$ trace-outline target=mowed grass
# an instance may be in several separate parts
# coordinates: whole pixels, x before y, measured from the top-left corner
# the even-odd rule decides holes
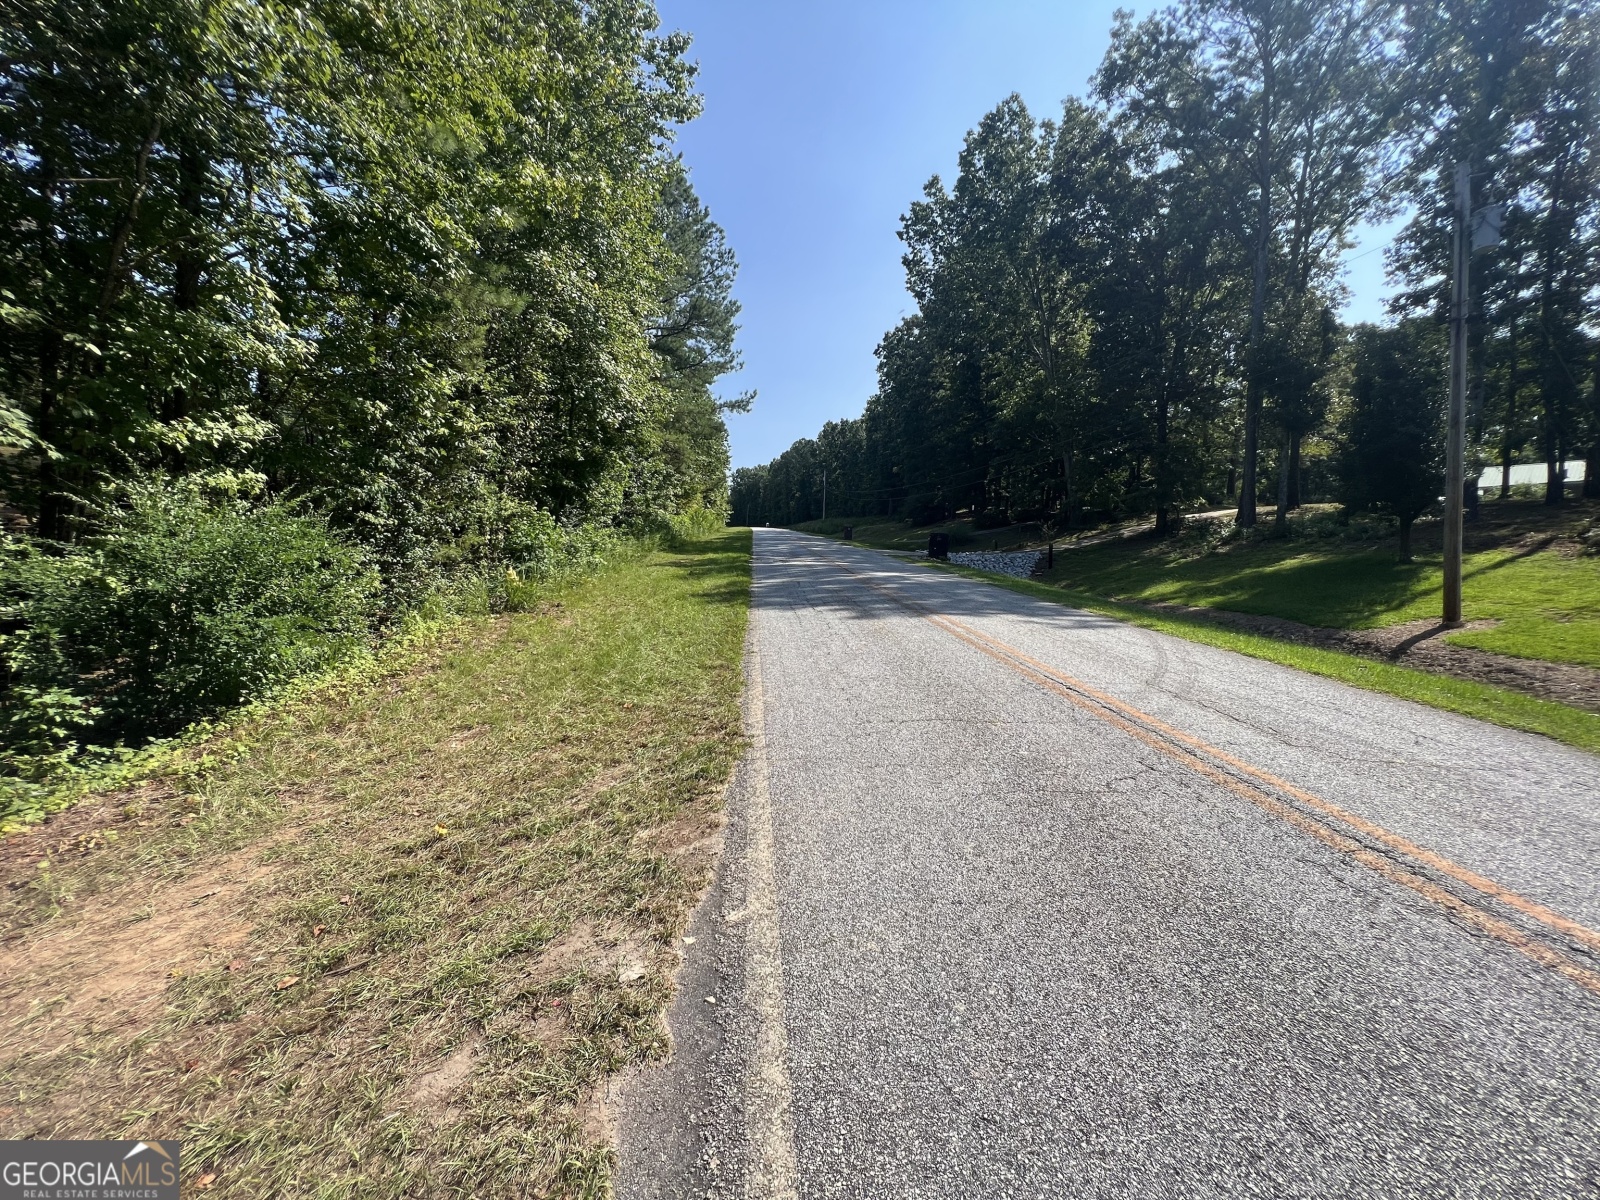
[[[1190,605],[1287,618],[1316,626],[1359,630],[1440,616],[1443,571],[1435,532],[1433,548],[1420,548],[1414,563],[1399,563],[1393,541],[1376,544],[1297,539],[1215,543],[1140,538],[1060,552],[1045,579],[1062,587],[1108,599]],[[1499,626],[1448,635],[1448,641],[1509,655],[1600,667],[1600,556],[1576,554],[1568,544],[1543,549],[1537,540],[1527,544],[1502,544],[1467,554],[1463,564],[1463,609],[1467,620],[1495,619]]]
[[[952,564],[936,564],[938,568],[977,578],[1035,597],[1105,615],[1139,626],[1317,674],[1372,691],[1381,692],[1522,731],[1540,734],[1581,749],[1600,753],[1600,715],[1477,682],[1413,670],[1388,663],[1223,628],[1206,621],[1165,614],[1059,586],[986,573]]]
[[[0,848],[7,881],[0,948],[0,1137],[180,1137],[184,1185],[217,1196],[593,1196],[607,1193],[610,1155],[597,1088],[612,1073],[660,1052],[676,942],[711,866],[723,786],[740,748],[741,653],[748,608],[749,531],[731,531],[706,541],[639,555],[551,596],[538,612],[467,622],[413,671],[351,695],[312,700],[290,721],[253,739],[241,757],[184,788],[161,782],[86,804]]]
[[[1134,536],[1074,548],[1059,542],[1054,569],[1042,577],[1051,583],[1095,597],[1140,603],[1169,603],[1280,617],[1316,626],[1353,629],[1372,628],[1437,617],[1441,611],[1442,571],[1437,524],[1419,524],[1416,562],[1400,563],[1394,538],[1373,542],[1310,537],[1223,541],[1209,534],[1160,540]],[[1464,609],[1467,620],[1495,619],[1497,627],[1448,635],[1450,642],[1513,656],[1600,667],[1600,556],[1576,553],[1568,534],[1600,513],[1600,506],[1584,501],[1553,512],[1533,500],[1485,503],[1485,524],[1468,532],[1481,546],[1464,561]],[[955,551],[1038,543],[1043,535],[1035,524],[979,532],[966,518],[924,527],[876,518],[832,518],[795,527],[803,531],[836,537],[850,524],[857,543],[885,549],[924,550],[931,532],[946,532]],[[1555,547],[1543,548],[1539,533],[1558,538]],[[1331,513],[1309,515],[1326,526]]]
[[[1197,557],[1147,541],[1089,547],[1056,555],[1056,568],[1044,578],[1067,588],[1121,600],[1174,603],[1283,617],[1318,627],[1369,628],[1439,616],[1443,572],[1438,554],[1420,555],[1414,563],[1400,563],[1392,550],[1337,545],[1308,547],[1291,541],[1241,544]],[[1551,550],[1530,553],[1500,548],[1465,556],[1463,574],[1463,608],[1466,619],[1497,618],[1499,627],[1450,635],[1446,640],[1515,656],[1600,666],[1600,558],[1572,556]]]

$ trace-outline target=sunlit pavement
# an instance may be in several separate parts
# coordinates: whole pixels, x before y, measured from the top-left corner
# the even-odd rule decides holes
[[[620,1097],[620,1195],[985,1197],[1596,1196],[1600,1190],[1600,802],[1595,758],[1555,743],[1053,605],[883,555],[780,530],[757,530],[750,697],[753,743],[730,795],[730,821],[719,881],[698,915],[672,1020],[675,1055]]]

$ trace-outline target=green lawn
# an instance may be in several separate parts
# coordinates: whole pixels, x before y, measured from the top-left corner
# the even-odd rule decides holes
[[[668,1000],[677,939],[709,870],[723,787],[740,748],[741,654],[748,607],[749,532],[733,529],[708,540],[626,558],[586,581],[546,593],[534,612],[465,621],[408,672],[305,700],[291,716],[235,739],[242,751],[203,773],[94,798],[0,845],[1,1007],[8,1015],[0,1061],[0,1137],[181,1137],[185,1184],[218,1196],[597,1196],[609,1194],[607,1135],[590,1102],[605,1077],[664,1049],[659,1016]]]
[[[1223,524],[1211,523],[1162,542],[1143,535],[1073,549],[1059,543],[1048,582],[1084,594],[1123,601],[1171,603],[1282,617],[1317,626],[1360,630],[1438,616],[1441,608],[1441,558],[1437,523],[1418,525],[1416,562],[1400,564],[1393,537],[1352,540],[1327,508],[1297,516],[1293,538],[1222,539]],[[1574,535],[1587,521],[1600,520],[1600,505],[1581,501],[1553,511],[1534,501],[1485,502],[1481,521],[1469,527],[1464,579],[1464,608],[1467,619],[1495,619],[1499,626],[1448,635],[1451,642],[1520,657],[1600,667],[1600,555],[1580,553]],[[903,522],[845,518],[798,525],[801,530],[835,536],[850,522],[857,542],[881,548],[925,550],[930,532],[949,532],[953,551],[1039,542],[1036,525],[978,532],[968,519],[915,527]]]
[[[1181,544],[1171,546],[1143,539],[1059,553],[1048,582],[1109,598],[1147,602],[1167,602],[1283,617],[1323,627],[1370,628],[1438,616],[1441,603],[1441,559],[1437,553],[1419,553],[1415,563],[1400,564],[1392,547],[1331,542],[1269,541],[1227,544],[1198,556]],[[1449,635],[1450,641],[1517,656],[1600,666],[1600,557],[1500,548],[1465,556],[1463,611],[1467,619],[1496,618],[1500,627]]]

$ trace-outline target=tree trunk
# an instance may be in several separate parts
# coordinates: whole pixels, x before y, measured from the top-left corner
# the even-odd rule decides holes
[[[1263,98],[1263,117],[1257,137],[1258,202],[1256,240],[1249,328],[1246,357],[1246,388],[1242,477],[1237,522],[1240,526],[1253,527],[1256,522],[1257,459],[1262,396],[1260,358],[1267,290],[1271,240],[1272,190],[1271,154],[1272,147],[1270,100]]]
[[[1558,447],[1555,451],[1547,450],[1546,458],[1547,476],[1544,503],[1550,506],[1560,505],[1564,499],[1564,486],[1565,482],[1564,467]]]
[[[1302,504],[1302,466],[1301,453],[1303,436],[1297,433],[1291,436],[1290,447],[1290,466],[1288,506],[1290,511],[1296,511]]]
[[[1545,359],[1541,375],[1543,414],[1541,437],[1543,455],[1547,468],[1547,474],[1544,503],[1552,506],[1561,504],[1564,498],[1564,472],[1562,458],[1563,443],[1558,387],[1553,366],[1554,348],[1546,317],[1549,303],[1545,302],[1540,305],[1543,328],[1541,344]]]
[[[60,336],[52,330],[46,330],[41,339],[40,364],[40,394],[34,433],[47,450],[53,450],[58,434],[56,427],[57,390],[59,383]],[[51,540],[64,540],[66,532],[66,510],[57,461],[51,453],[41,453],[38,480],[39,490],[36,527],[38,537]]]
[[[1585,474],[1582,495],[1588,499],[1600,498],[1600,432],[1597,432],[1589,445],[1586,457]],[[1600,350],[1596,350],[1591,381],[1591,413],[1597,428],[1600,429]]]
[[[1269,242],[1266,229],[1258,240],[1254,273],[1249,334],[1246,358],[1247,381],[1245,403],[1244,441],[1239,502],[1236,520],[1240,526],[1253,527],[1256,523],[1256,504],[1259,428],[1262,405],[1262,391],[1259,375],[1259,353],[1263,330],[1268,260]],[[1260,218],[1265,222],[1267,213]]]
[[[206,264],[206,257],[200,245],[200,228],[203,218],[202,208],[205,172],[205,164],[199,153],[190,146],[185,146],[179,153],[179,174],[178,203],[189,219],[189,225],[175,258],[173,303],[179,311],[191,311],[200,305],[200,287]]]
[[[1158,393],[1156,412],[1156,445],[1152,465],[1154,479],[1156,507],[1155,533],[1158,538],[1165,538],[1170,533],[1170,503],[1173,490],[1170,478],[1170,463],[1168,454],[1170,401],[1167,382],[1163,381]]]
[[[1560,505],[1564,499],[1564,415],[1561,410],[1559,360],[1551,326],[1556,267],[1553,229],[1558,210],[1561,182],[1566,172],[1558,167],[1552,188],[1555,192],[1547,222],[1546,245],[1541,264],[1539,315],[1542,358],[1540,375],[1543,406],[1543,439],[1547,473],[1545,505]]]
[[[1274,530],[1280,534],[1287,533],[1290,481],[1290,456],[1288,448],[1290,437],[1287,431],[1283,431],[1280,440],[1280,445],[1277,499],[1274,521]]]
[[[1502,471],[1500,498],[1505,501],[1510,495],[1510,473],[1514,452],[1513,439],[1521,381],[1520,368],[1520,352],[1517,338],[1518,326],[1514,309],[1508,330],[1510,359],[1507,404],[1501,444],[1501,465]]]
[[[1403,563],[1413,562],[1411,538],[1413,518],[1405,518],[1400,521],[1399,532],[1399,561]]]
[[[1558,385],[1553,367],[1554,349],[1547,324],[1543,332],[1542,345],[1546,360],[1543,366],[1541,385],[1543,405],[1542,440],[1547,473],[1544,503],[1548,505],[1560,505],[1564,498],[1564,468],[1562,458],[1563,443]]]

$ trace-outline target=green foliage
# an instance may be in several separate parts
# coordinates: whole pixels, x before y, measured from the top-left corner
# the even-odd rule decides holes
[[[1391,514],[1401,525],[1401,559],[1410,557],[1409,532],[1413,521],[1437,501],[1444,478],[1443,413],[1448,394],[1445,346],[1441,329],[1429,321],[1411,320],[1390,328],[1357,327],[1350,345],[1351,394],[1342,419],[1339,465],[1342,499],[1351,508]]]
[[[531,581],[548,582],[566,574],[586,573],[599,565],[608,550],[615,546],[616,538],[613,532],[586,525],[573,528],[561,527],[549,513],[534,508],[507,522],[504,559],[510,570]]]
[[[239,0],[16,0],[0,30],[0,225],[18,233],[0,254],[0,421],[0,498],[25,522],[7,571],[23,630],[11,642],[10,745],[18,755],[65,742],[84,720],[91,741],[164,734],[324,661],[328,647],[368,636],[373,564],[387,619],[429,602],[494,607],[559,577],[588,571],[621,536],[725,506],[727,440],[713,384],[736,365],[732,253],[668,148],[674,127],[697,112],[684,36],[659,34],[652,6],[631,0],[379,0],[356,7],[325,0],[290,7]],[[302,500],[302,507],[208,508],[182,498],[186,486]],[[139,480],[174,479],[171,494]]]
[[[1600,495],[1600,330],[1596,321],[1600,282],[1600,40],[1593,0],[1526,0],[1493,4],[1434,0],[1408,7],[1407,54],[1419,67],[1403,118],[1409,146],[1404,179],[1417,213],[1397,241],[1394,262],[1406,286],[1397,299],[1403,312],[1441,315],[1446,309],[1455,163],[1472,163],[1472,204],[1507,204],[1502,245],[1471,259],[1473,322],[1469,332],[1475,376],[1481,371],[1481,398],[1473,406],[1471,436],[1480,460],[1508,466],[1532,456],[1553,468],[1581,451],[1596,465],[1585,494]],[[1549,505],[1564,499],[1557,468],[1543,494]]]
[[[720,535],[729,523],[726,510],[720,507],[710,508],[700,505],[692,505],[668,518],[670,537],[680,543],[699,542]]]
[[[1339,322],[1341,258],[1361,222],[1393,215],[1403,195],[1419,208],[1395,259],[1408,285],[1397,312],[1439,312],[1450,261],[1444,178],[1458,157],[1482,165],[1477,201],[1511,200],[1505,247],[1472,263],[1490,322],[1472,335],[1477,452],[1509,462],[1531,447],[1555,464],[1588,447],[1592,491],[1600,495],[1600,186],[1596,185],[1597,44],[1590,0],[1392,5],[1358,0],[1187,0],[1141,19],[1119,14],[1089,102],[1068,99],[1056,120],[1036,120],[1013,95],[968,132],[953,185],[934,177],[901,221],[907,282],[918,309],[885,334],[878,348],[878,387],[859,419],[832,423],[765,465],[735,472],[730,502],[739,522],[799,524],[826,514],[996,526],[1035,519],[1054,529],[1149,512],[1166,534],[1185,510],[1237,505],[1242,526],[1276,493],[1279,533],[1303,501],[1333,498],[1333,415],[1357,411]],[[1424,493],[1432,447],[1415,430],[1390,442],[1390,461]],[[1349,480],[1343,495],[1394,514],[1412,502]]]
[[[125,504],[103,515],[103,533],[55,555],[13,542],[4,561],[4,592],[12,628],[1,647],[11,685],[4,696],[8,754],[30,759],[69,748],[79,735],[105,744],[166,736],[298,677],[326,670],[369,645],[378,581],[366,555],[331,533],[324,519],[279,506],[207,501],[195,492],[157,486],[131,488]]]
[[[660,36],[648,4],[559,0],[382,0],[359,9],[321,2],[293,10],[241,1],[136,0],[131,5],[24,0],[0,36],[8,102],[0,108],[0,212],[8,228],[36,230],[0,256],[6,338],[0,382],[10,436],[41,451],[6,458],[6,499],[56,541],[91,531],[103,487],[140,474],[259,470],[275,492],[299,490],[377,554],[397,598],[415,598],[453,565],[441,547],[498,540],[497,514],[532,504],[566,525],[641,521],[723,495],[727,439],[710,386],[735,365],[731,254],[665,143],[696,107],[681,35]]]

